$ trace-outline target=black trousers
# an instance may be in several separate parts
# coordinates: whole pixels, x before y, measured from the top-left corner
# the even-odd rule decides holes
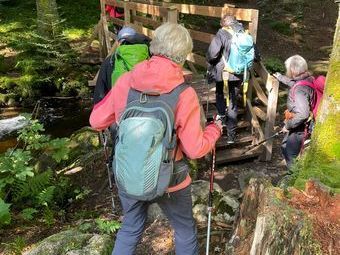
[[[237,81],[230,81],[228,82],[229,92],[229,105],[226,113],[226,102],[223,90],[224,86],[224,85],[223,81],[217,82],[216,83],[216,104],[217,110],[219,115],[227,115],[227,128],[228,134],[235,135],[236,128],[237,124],[237,113],[238,109],[237,102],[237,98],[240,92],[240,89],[242,82],[241,80]]]
[[[304,139],[304,132],[291,132],[287,133],[282,142],[281,148],[283,156],[284,156],[288,169],[290,169],[292,165],[292,164],[299,154],[301,150],[302,146],[302,143]]]

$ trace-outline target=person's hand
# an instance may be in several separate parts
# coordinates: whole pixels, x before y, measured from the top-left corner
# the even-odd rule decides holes
[[[288,133],[289,131],[286,127],[285,125],[281,130],[280,132],[283,133]]]
[[[282,74],[278,72],[276,72],[273,74],[273,78],[274,76],[276,79],[280,78],[278,77],[282,75]]]
[[[219,120],[215,120],[214,123],[220,130],[221,135],[223,132],[223,128],[222,121],[220,118]]]

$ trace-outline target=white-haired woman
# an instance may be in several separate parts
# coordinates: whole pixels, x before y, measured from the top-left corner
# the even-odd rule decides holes
[[[209,125],[203,130],[200,125],[200,110],[198,98],[193,88],[188,87],[180,93],[175,110],[175,126],[178,143],[174,173],[165,195],[155,200],[169,220],[175,231],[175,249],[177,255],[198,255],[198,247],[195,222],[193,218],[189,170],[187,163],[183,160],[184,156],[192,159],[199,158],[210,152],[221,134],[221,122]],[[90,122],[93,128],[100,130],[104,129],[118,120],[125,109],[130,89],[141,91],[156,91],[163,95],[171,92],[184,82],[182,67],[187,56],[192,50],[192,40],[187,30],[181,25],[166,23],[156,29],[150,45],[150,52],[154,55],[149,59],[139,64],[130,72],[123,75],[117,80],[116,84],[110,92],[93,110],[90,117]],[[147,216],[147,210],[150,202],[137,200],[119,191],[124,214],[123,224],[117,235],[113,255],[128,255],[133,254],[143,232]]]
[[[283,130],[287,133],[282,143],[282,151],[288,168],[289,170],[294,160],[300,153],[306,134],[306,125],[311,113],[311,106],[315,96],[314,91],[311,87],[303,85],[305,81],[312,83],[314,78],[308,70],[308,65],[305,59],[299,55],[295,55],[290,57],[285,61],[286,75],[278,73],[274,75],[279,81],[289,87],[289,94],[287,100],[287,109],[285,112],[285,125]]]

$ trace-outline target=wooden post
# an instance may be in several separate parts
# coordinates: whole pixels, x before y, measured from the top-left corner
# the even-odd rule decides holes
[[[229,8],[235,8],[235,5],[229,4],[224,4],[221,14],[221,18],[225,15],[227,11],[225,11]]]
[[[128,4],[129,0],[124,0],[124,24],[127,25],[131,24],[131,11],[128,6]]]
[[[272,85],[270,91],[268,91],[269,95],[268,94],[268,99],[267,114],[265,128],[265,138],[269,137],[273,134],[275,122],[277,106],[278,96],[279,87],[279,83],[274,77],[270,76],[268,78]],[[272,139],[265,143],[265,155],[261,156],[261,160],[270,161],[272,156],[273,139]]]
[[[176,23],[177,25],[178,17],[178,11],[176,7],[174,6],[169,6],[167,9],[167,21],[171,23]]]
[[[252,16],[251,14],[252,18],[251,16],[252,21],[249,24],[249,32],[252,36],[255,44],[256,42],[257,37],[258,21],[259,11],[257,10],[252,10]]]

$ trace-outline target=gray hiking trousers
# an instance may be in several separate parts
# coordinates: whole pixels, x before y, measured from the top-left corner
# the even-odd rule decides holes
[[[184,189],[172,193],[166,194],[152,202],[156,202],[160,207],[168,219],[175,232],[175,247],[176,255],[198,255],[198,246],[196,225],[193,216],[192,209],[191,186],[189,186]],[[147,217],[147,210],[151,202],[143,201],[138,201],[120,193],[119,195],[123,209],[124,215],[122,226],[120,230],[118,231],[112,255],[133,255],[137,245],[141,238]]]

